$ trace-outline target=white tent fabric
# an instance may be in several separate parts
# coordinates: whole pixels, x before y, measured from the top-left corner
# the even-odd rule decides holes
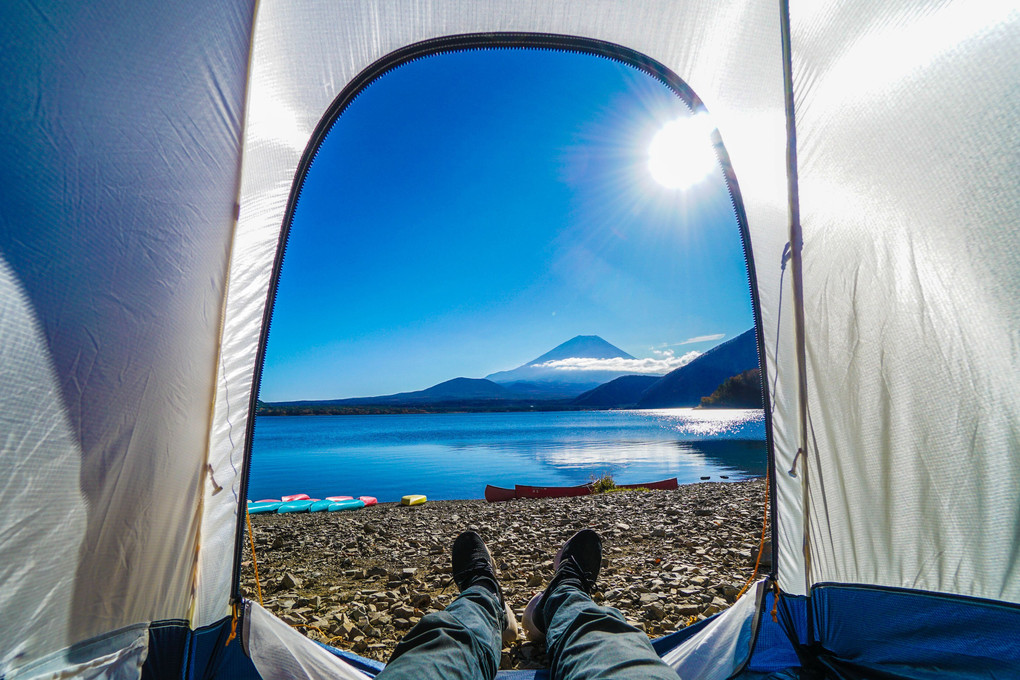
[[[764,579],[758,581],[729,608],[716,617],[698,633],[662,656],[663,660],[676,670],[680,678],[698,678],[702,680],[726,680],[734,675],[747,661],[751,654],[760,617],[761,604],[766,588]]]
[[[246,626],[243,633],[245,648],[263,678],[287,678],[291,680],[364,680],[370,676],[358,670],[312,641],[256,603],[248,602],[247,607]]]
[[[20,403],[4,402],[11,408],[0,408],[0,426],[4,439],[2,458],[5,473],[0,497],[7,508],[47,506],[49,512],[28,522],[23,514],[11,510],[0,514],[0,534],[5,556],[0,565],[0,611],[19,612],[20,616],[0,616],[0,640],[6,641],[0,657],[0,669],[12,668],[20,657],[35,658],[52,649],[54,641],[68,641],[75,576],[79,561],[77,551],[85,532],[85,498],[78,488],[82,454],[66,413],[61,409],[60,386],[55,369],[49,362],[45,339],[31,308],[31,304],[10,268],[0,259],[0,320],[0,366],[4,366],[4,393],[19,395]],[[40,550],[40,545],[71,546],[60,560],[52,559],[52,550]],[[21,556],[18,560],[7,558],[8,554]]]
[[[254,3],[184,1],[172,3],[10,3],[0,24],[0,65],[7,77],[0,117],[0,508],[0,675],[11,676],[57,654],[57,669],[87,668],[92,661],[58,651],[101,636],[127,640],[111,667],[135,668],[145,649],[133,633],[153,620],[184,619],[197,628],[227,616],[251,394],[274,260],[296,171],[311,134],[336,95],[372,63],[410,44],[469,32],[540,32],[603,40],[640,52],[670,68],[701,97],[719,130],[737,177],[751,235],[766,352],[777,490],[777,573],[783,592],[803,595],[819,582],[877,584],[1019,602],[1020,372],[1020,155],[1016,103],[1020,98],[1020,7],[1016,0],[840,3],[794,0],[790,12],[803,254],[805,366],[798,366],[794,324],[795,262],[784,259],[790,235],[781,3],[746,0],[541,0],[265,1]]]
[[[43,655],[121,628],[162,619],[188,619],[194,600],[196,561],[200,548],[217,553],[221,571],[230,573],[232,539],[214,544],[199,534],[202,515],[223,503],[234,521],[238,500],[230,485],[210,503],[203,502],[223,301],[239,177],[241,127],[253,10],[249,4],[200,2],[6,3],[0,23],[0,65],[5,76],[0,124],[0,288],[2,365],[0,369],[0,410],[5,422],[0,441],[0,633],[0,675],[8,675]]]
[[[1015,116],[1020,95],[1020,5],[1015,2],[951,2],[910,5],[878,2],[822,8],[806,2],[791,9],[805,269],[804,281],[808,370],[811,581],[884,585],[1020,602],[1020,509],[1017,491],[1020,487],[1020,267],[1020,137]]]

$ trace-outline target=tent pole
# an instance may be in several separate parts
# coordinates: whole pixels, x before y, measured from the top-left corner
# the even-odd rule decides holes
[[[803,240],[799,209],[799,193],[794,95],[793,91],[792,58],[789,11],[789,0],[780,0],[784,79],[787,143],[787,168],[790,258],[793,292],[795,343],[798,374],[797,388],[798,394],[798,439],[799,447],[796,456],[800,458],[802,496],[803,540],[802,545],[804,560],[805,594],[810,597],[812,583],[810,545],[810,526],[808,444],[807,429],[807,376],[802,252]]]

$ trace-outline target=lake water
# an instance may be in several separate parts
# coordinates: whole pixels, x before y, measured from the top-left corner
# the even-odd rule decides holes
[[[485,484],[508,487],[518,484],[543,485],[571,485],[589,482],[593,475],[611,474],[618,483],[648,482],[676,476],[681,484],[695,482],[706,476],[717,482],[725,475],[732,481],[765,475],[764,414],[759,410],[715,410],[663,409],[639,411],[546,412],[396,415],[259,417],[256,422],[248,497],[253,500],[303,492],[318,498],[334,495],[374,495],[381,501],[395,501],[405,494],[424,494],[434,500],[482,498]]]

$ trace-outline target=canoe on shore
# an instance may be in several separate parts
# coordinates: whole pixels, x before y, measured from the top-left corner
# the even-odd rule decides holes
[[[486,485],[484,496],[487,501],[492,502],[511,500],[517,498],[550,498],[584,496],[592,493],[592,486],[588,484],[573,486],[541,486],[517,485],[512,489],[503,488],[490,485]],[[676,477],[647,483],[631,484],[617,484],[617,488],[633,489],[640,488],[659,490],[674,490],[679,487]]]
[[[495,502],[511,500],[517,498],[515,489],[507,489],[490,485],[486,485],[484,493],[484,498],[489,502]]]

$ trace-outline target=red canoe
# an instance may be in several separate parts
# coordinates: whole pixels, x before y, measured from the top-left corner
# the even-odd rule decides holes
[[[515,485],[515,489],[508,489],[490,485],[486,485],[484,496],[487,501],[492,502],[504,501],[519,498],[549,498],[582,496],[591,494],[591,484],[584,485],[556,487],[546,487],[522,485]],[[629,489],[644,488],[658,490],[674,490],[679,487],[676,477],[653,482],[634,484],[620,484],[616,487]]]
[[[486,485],[484,493],[484,498],[489,502],[494,502],[511,500],[517,497],[514,489],[507,489],[490,485]]]
[[[588,484],[575,486],[553,486],[547,487],[539,486],[515,485],[515,493],[517,498],[550,498],[583,496],[591,494],[593,488]]]

